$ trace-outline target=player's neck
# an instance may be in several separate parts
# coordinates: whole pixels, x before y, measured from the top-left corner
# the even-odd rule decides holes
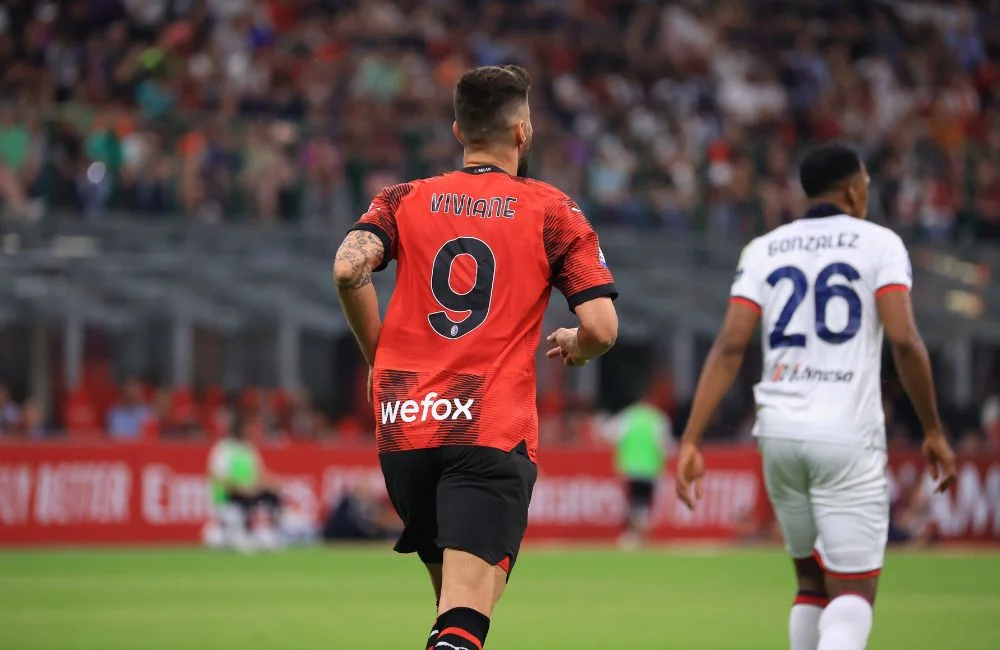
[[[474,151],[466,150],[463,159],[463,167],[496,166],[512,176],[516,176],[518,167],[517,154],[516,150],[512,155],[500,155],[492,152],[479,150]]]
[[[854,216],[848,203],[837,197],[817,197],[810,202],[809,206],[808,213],[820,212],[827,208],[835,208],[845,215]]]

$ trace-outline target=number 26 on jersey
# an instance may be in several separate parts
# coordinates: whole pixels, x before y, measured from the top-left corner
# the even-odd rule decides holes
[[[850,285],[830,283],[834,278],[844,278],[850,283],[860,279],[860,273],[848,263],[837,262],[824,267],[817,276],[813,289],[815,316],[815,332],[819,339],[830,344],[843,344],[855,337],[860,328],[862,312],[862,302],[856,291]],[[767,283],[773,288],[785,280],[791,283],[793,291],[780,313],[769,336],[769,342],[772,349],[786,347],[806,347],[807,335],[803,333],[790,333],[786,331],[794,315],[806,300],[809,290],[809,280],[802,270],[793,266],[784,266],[773,271],[767,278]],[[827,312],[830,301],[836,298],[844,300],[847,306],[847,323],[841,331],[834,331],[827,325]]]

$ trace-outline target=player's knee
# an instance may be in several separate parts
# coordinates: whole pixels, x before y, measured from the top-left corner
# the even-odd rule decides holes
[[[827,591],[831,600],[844,595],[856,595],[874,605],[877,589],[878,577],[854,578],[841,578],[831,575],[826,576]]]
[[[470,608],[490,616],[495,603],[498,598],[498,584],[506,579],[506,574],[501,567],[489,564],[485,560],[466,552],[449,549],[445,551],[439,609],[444,612],[454,608]]]
[[[493,594],[492,607],[495,608],[501,597],[506,587],[508,575],[505,571],[497,571],[494,576],[494,590]]]
[[[826,585],[826,577],[824,572],[817,560],[813,557],[794,559],[794,564],[799,590],[804,591],[822,594],[827,592]]]

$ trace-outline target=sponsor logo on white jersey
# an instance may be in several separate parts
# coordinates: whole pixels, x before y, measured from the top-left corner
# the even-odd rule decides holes
[[[798,363],[793,364],[783,363],[778,363],[774,367],[771,377],[772,382],[787,382],[791,383],[800,382],[831,383],[850,383],[854,378],[854,371],[838,369],[824,369]]]

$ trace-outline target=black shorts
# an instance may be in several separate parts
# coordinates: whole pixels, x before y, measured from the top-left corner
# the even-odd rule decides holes
[[[511,452],[483,446],[454,446],[382,453],[379,457],[389,496],[405,527],[394,549],[400,553],[417,553],[424,563],[434,564],[443,562],[443,548],[459,550],[478,556],[492,565],[503,565],[509,574],[516,559],[527,526],[529,502],[537,475],[537,467],[528,457],[525,443],[521,443]]]
[[[226,495],[227,502],[234,504],[244,509],[250,509],[258,505],[261,505],[274,508],[280,507],[281,501],[280,497],[277,493],[267,489],[262,489],[251,494],[238,493],[227,490]]]
[[[628,479],[627,484],[627,491],[628,503],[630,510],[642,508],[651,508],[655,491],[656,484],[654,480],[632,479]]]

